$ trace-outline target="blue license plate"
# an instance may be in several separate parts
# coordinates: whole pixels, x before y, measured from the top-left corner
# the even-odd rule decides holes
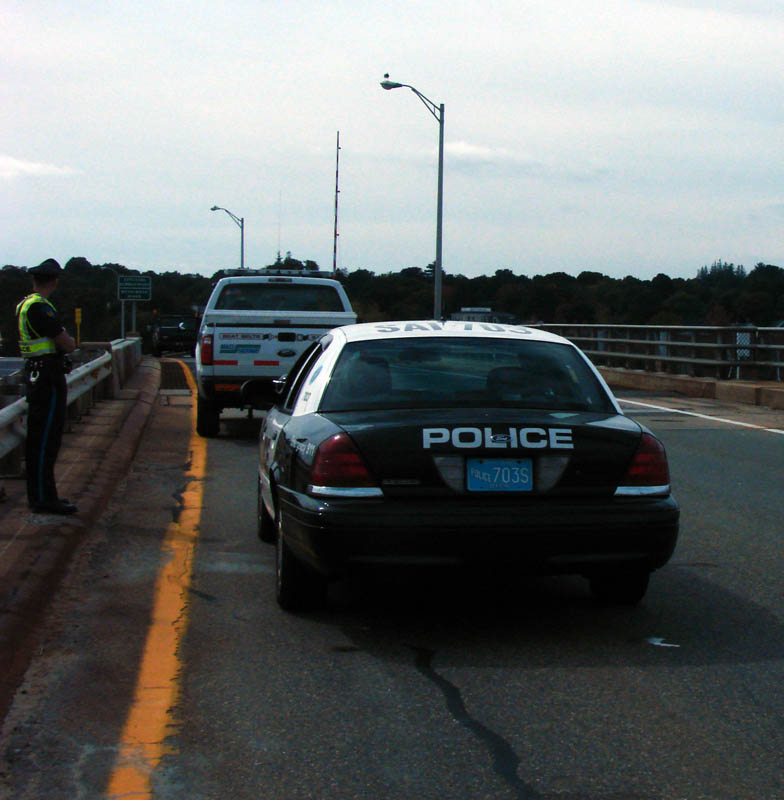
[[[466,464],[466,483],[468,491],[509,492],[517,492],[532,491],[533,486],[532,465],[532,459],[500,459],[468,458]]]

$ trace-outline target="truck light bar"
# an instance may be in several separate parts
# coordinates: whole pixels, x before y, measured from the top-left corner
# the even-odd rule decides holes
[[[252,276],[269,276],[273,275],[303,277],[334,278],[333,273],[329,271],[313,270],[290,270],[273,268],[251,269],[246,268],[244,269],[232,269],[222,270],[225,277]]]

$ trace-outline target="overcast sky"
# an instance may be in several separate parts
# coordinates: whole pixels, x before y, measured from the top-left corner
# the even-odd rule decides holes
[[[444,270],[474,276],[505,268],[531,276],[555,271],[691,277],[717,259],[751,267],[761,261],[784,266],[784,3],[774,0],[441,0],[376,0],[174,1],[0,0],[0,263],[32,266],[47,257],[83,256],[95,264],[117,262],[133,268],[211,274],[219,268],[239,266],[241,230],[215,204],[245,218],[245,263],[252,268],[272,263],[279,251],[332,268],[337,131],[341,140],[338,267],[386,272],[430,263],[435,255],[438,123],[408,88],[385,92],[378,85],[385,72],[445,106]]]

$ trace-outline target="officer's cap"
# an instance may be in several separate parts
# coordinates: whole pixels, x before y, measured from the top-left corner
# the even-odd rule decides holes
[[[62,271],[60,264],[54,258],[48,258],[40,264],[30,269],[29,272],[32,275],[42,277],[58,277]]]

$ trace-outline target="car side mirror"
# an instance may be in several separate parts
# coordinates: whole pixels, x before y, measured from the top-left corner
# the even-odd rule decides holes
[[[278,395],[283,395],[287,381],[288,375],[283,375],[272,380],[274,392]]]

